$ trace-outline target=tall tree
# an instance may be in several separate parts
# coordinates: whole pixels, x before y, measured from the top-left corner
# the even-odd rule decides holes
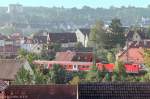
[[[107,58],[108,62],[113,63],[115,62],[115,56],[110,52],[107,53]]]
[[[93,47],[93,50],[95,53],[94,52],[95,58],[98,57],[103,58],[107,58],[103,56],[105,55],[103,54],[107,54],[105,52],[106,45],[107,47],[109,43],[108,42],[108,37],[104,28],[104,23],[100,21],[97,21],[93,27],[92,26],[91,31],[89,37],[89,46]]]
[[[28,85],[33,83],[33,77],[28,70],[27,70],[22,67],[18,73],[17,72],[16,78],[14,82],[14,84],[22,84],[20,85],[24,84],[22,85]]]
[[[115,71],[119,73],[120,79],[121,80],[123,81],[126,80],[126,75],[127,77],[126,72],[126,70],[124,65],[123,62],[116,60],[115,65]]]
[[[99,69],[95,66],[91,66],[91,70],[89,71],[88,72],[86,78],[87,81],[90,82],[98,82],[102,81],[102,72],[98,70]]]
[[[94,45],[96,44],[98,48],[99,47],[104,47],[104,46],[106,43],[106,36],[104,28],[104,23],[100,21],[97,21],[91,30],[89,37],[89,42],[90,46],[95,47]]]
[[[110,28],[112,33],[110,34],[110,38],[112,41],[112,47],[114,47],[114,49],[117,45],[118,43],[120,46],[124,46],[125,42],[125,39],[124,30],[120,21],[120,19],[115,18],[113,19],[112,20],[112,21],[109,27]]]

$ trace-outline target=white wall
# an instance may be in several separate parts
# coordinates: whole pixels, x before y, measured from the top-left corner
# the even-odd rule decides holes
[[[86,47],[85,40],[85,36],[80,32],[82,31],[78,30],[76,31],[77,41],[80,42],[81,42],[84,47]]]

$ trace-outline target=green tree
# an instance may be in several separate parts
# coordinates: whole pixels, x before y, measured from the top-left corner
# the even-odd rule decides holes
[[[22,67],[19,71],[16,76],[16,78],[14,82],[14,84],[28,85],[33,83],[33,79],[32,76],[28,70],[24,69],[24,67]]]
[[[58,84],[62,84],[66,83],[66,72],[60,65],[56,64],[54,64],[51,69],[49,73],[49,76],[52,83]]]
[[[31,63],[35,60],[37,60],[41,57],[40,56],[34,53],[28,53],[26,56],[26,58],[31,66],[33,64]]]
[[[127,74],[126,75],[126,70],[123,62],[117,60],[115,63],[115,71],[119,73],[119,79],[123,81],[126,80]]]
[[[100,82],[102,79],[102,72],[98,70],[96,66],[90,66],[92,67],[90,71],[88,71],[86,78],[87,81],[90,82]]]
[[[112,77],[112,81],[114,82],[119,81],[119,75],[117,71],[114,71]]]
[[[111,81],[111,75],[108,71],[105,75],[105,78],[103,79],[106,79],[102,81],[109,81],[107,82]]]
[[[108,52],[107,55],[107,59],[109,63],[114,63],[115,61],[115,59],[114,55],[110,52]]]
[[[145,49],[144,52],[144,61],[147,71],[147,72],[143,78],[144,81],[150,81],[150,50],[149,49]]]
[[[112,21],[109,27],[110,28],[112,33],[108,33],[110,34],[109,37],[109,39],[111,40],[110,44],[111,43],[113,48],[117,47],[117,43],[118,44],[123,47],[125,43],[125,36],[124,31],[122,25],[120,21],[120,19],[115,18],[113,19],[112,20]]]
[[[145,49],[144,52],[144,62],[148,69],[150,68],[150,50],[149,49]]]
[[[26,50],[22,49],[21,49],[18,51],[19,55],[18,57],[22,59],[26,58],[26,56],[28,53]]]
[[[34,84],[47,84],[51,83],[50,79],[48,75],[44,75],[43,72],[40,71],[36,69],[34,69],[34,73],[33,78]]]
[[[77,76],[73,77],[73,78],[70,82],[69,80],[69,84],[74,85],[79,85],[77,84],[81,81],[80,80],[79,76]]]
[[[96,46],[101,48],[102,47],[103,48],[106,43],[106,34],[104,28],[104,23],[100,21],[97,21],[91,30],[89,37],[89,46],[96,47],[94,46],[96,43]]]

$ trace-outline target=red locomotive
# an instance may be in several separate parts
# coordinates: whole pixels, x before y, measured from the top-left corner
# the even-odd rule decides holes
[[[54,64],[58,64],[62,66],[65,70],[70,71],[89,71],[91,69],[92,63],[93,62],[85,62],[69,61],[43,61],[39,60],[32,62],[42,68],[46,68],[50,69],[53,65]],[[140,65],[136,64],[126,64],[124,65],[127,73],[139,73],[139,72],[141,69]],[[109,72],[113,72],[115,67],[116,66],[112,63],[96,63],[96,65],[99,70],[103,70],[104,68]]]

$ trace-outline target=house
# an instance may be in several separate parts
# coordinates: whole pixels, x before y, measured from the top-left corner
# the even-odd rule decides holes
[[[15,80],[16,74],[17,76],[17,72],[23,67],[27,70],[29,70],[31,74],[33,74],[32,70],[30,66],[27,61],[23,60],[8,59],[1,59],[0,62],[0,80],[7,82],[7,84],[10,84],[11,81]]]
[[[148,39],[148,37],[144,31],[145,30],[141,30],[137,31],[128,31],[128,33],[126,35],[126,39],[129,41],[141,41],[145,39]]]
[[[1,34],[0,35],[0,55],[1,59],[3,57],[12,57],[13,55],[13,57],[17,56],[17,52],[18,52],[20,46],[19,46],[14,43],[16,41],[8,37]]]
[[[35,34],[31,35],[31,37],[22,37],[21,40],[21,45],[20,45],[22,49],[25,49],[27,51],[39,54],[39,52],[40,54],[42,50],[44,45],[47,44],[47,35],[44,35],[40,33]]]
[[[56,54],[55,61],[74,61],[87,62],[92,62],[93,58],[93,52],[79,52],[68,51],[64,52],[57,52]],[[100,59],[97,59],[97,62],[100,62]]]
[[[21,45],[21,41],[23,37],[24,36],[20,33],[14,33],[8,36],[8,38],[12,40],[13,40],[14,44],[14,45],[19,46]]]
[[[127,42],[126,41],[126,46],[116,55],[116,59],[117,59],[124,62],[124,63],[128,63],[143,64],[144,62],[144,48],[150,48],[150,40],[148,36],[147,36],[143,30],[139,30],[141,31],[129,31],[126,36]]]
[[[81,44],[85,47],[87,47],[89,38],[90,30],[90,29],[85,28],[81,28],[76,30],[77,41],[83,43]]]
[[[20,43],[20,48],[25,50],[29,52],[37,53],[37,54],[41,53],[42,49],[44,44],[47,44],[45,42],[47,41],[43,40],[43,37],[39,38],[41,37],[34,37],[36,38],[30,37],[22,37],[20,42],[21,44]]]
[[[77,42],[77,38],[75,33],[66,32],[64,33],[48,33],[48,38],[47,39],[49,44],[56,43],[62,44],[61,45],[61,47],[75,47],[75,46]]]
[[[142,64],[144,63],[144,49],[143,48],[135,47],[129,47],[127,50],[127,48],[122,51],[121,51],[116,55],[117,59],[125,63],[129,63]]]

